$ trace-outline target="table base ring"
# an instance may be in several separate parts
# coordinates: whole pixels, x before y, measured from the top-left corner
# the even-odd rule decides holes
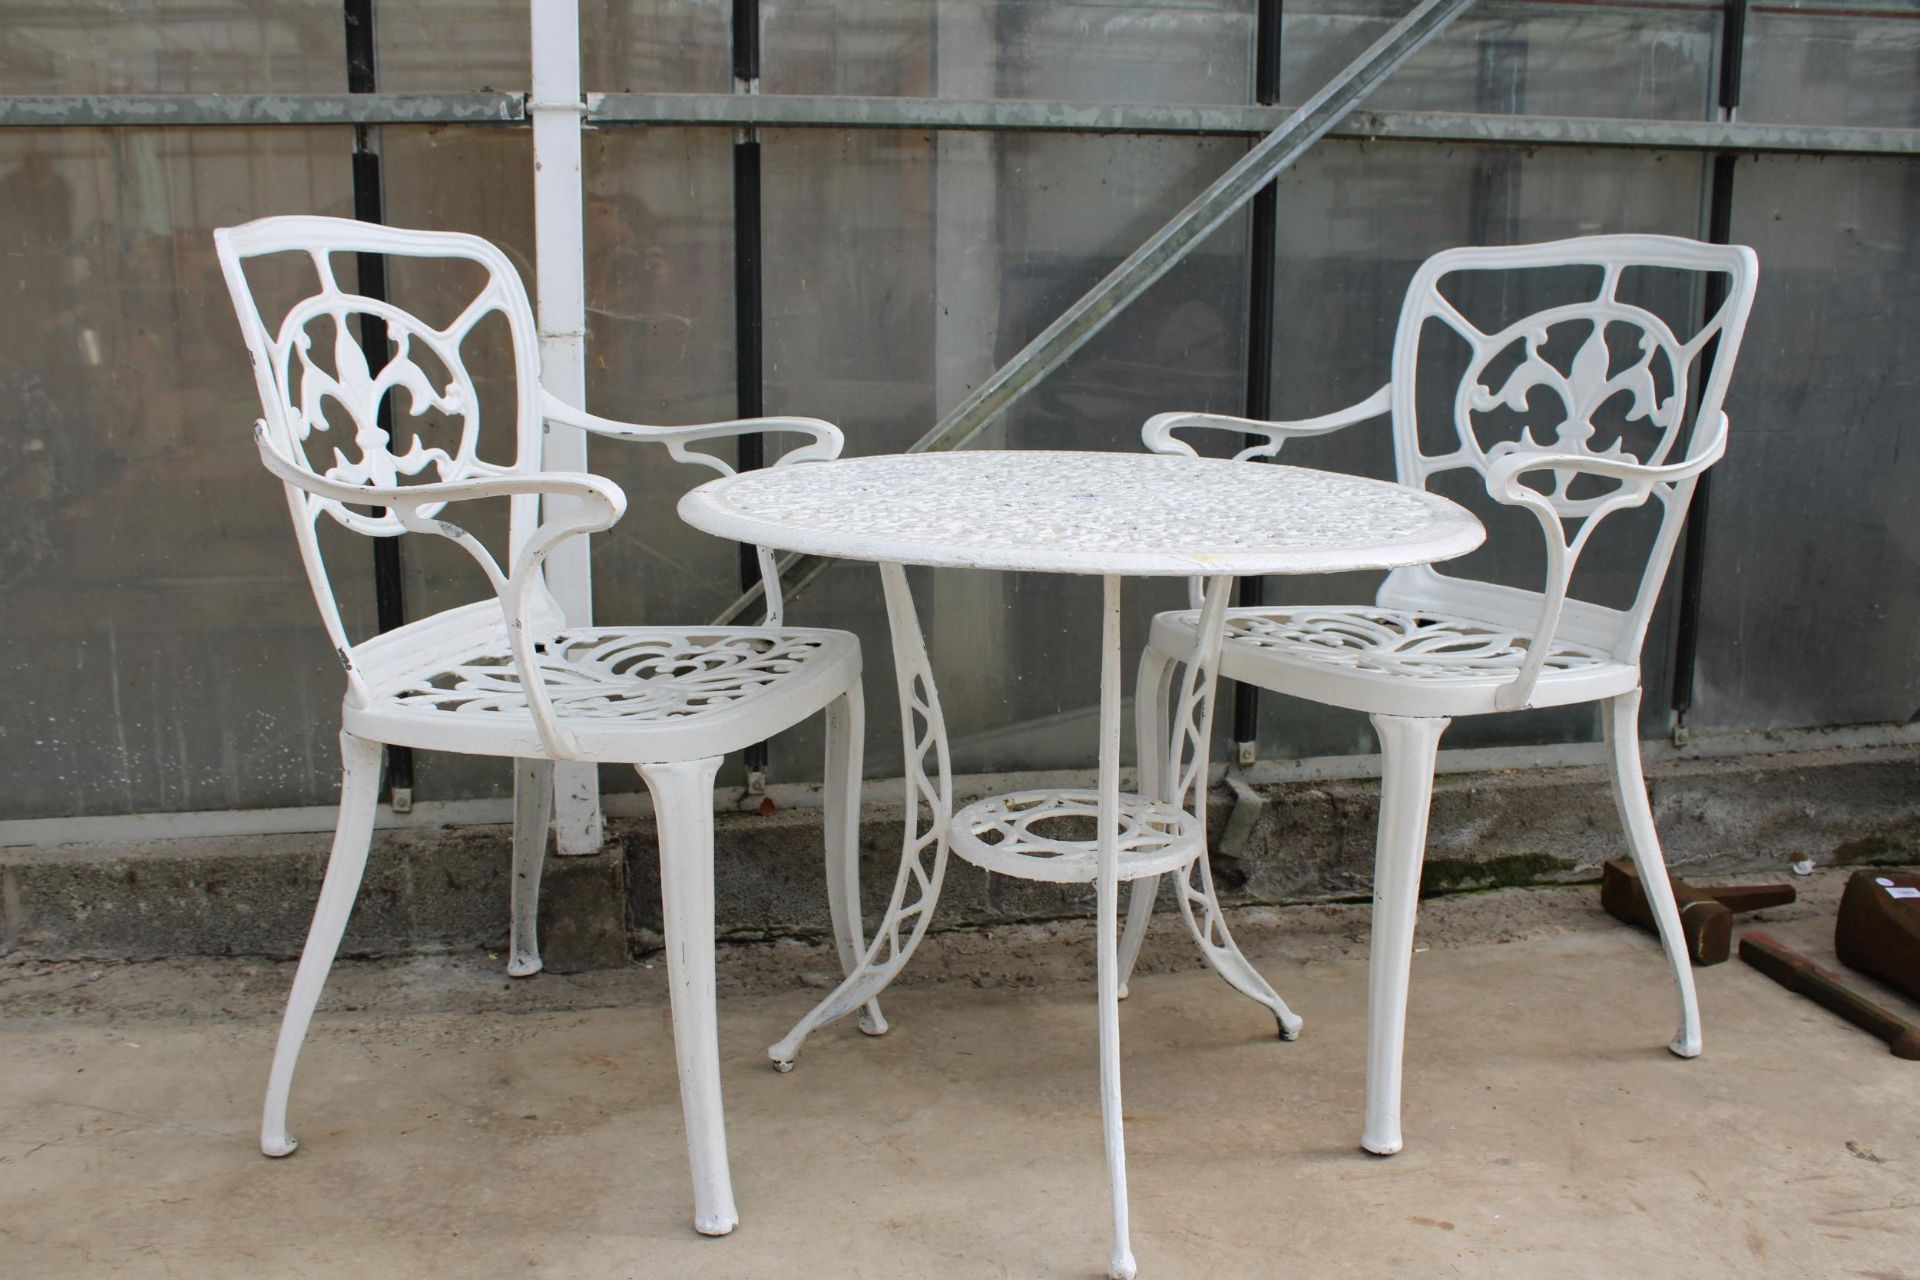
[[[950,849],[957,856],[988,871],[1021,879],[1057,883],[1094,883],[1098,869],[1098,793],[1092,789],[1016,791],[970,804],[953,817]],[[1203,848],[1204,833],[1199,820],[1174,805],[1154,802],[1131,793],[1119,797],[1119,840],[1118,879],[1126,881],[1179,870],[1191,864]]]

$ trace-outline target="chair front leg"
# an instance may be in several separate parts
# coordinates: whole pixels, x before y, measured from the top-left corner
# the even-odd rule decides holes
[[[719,1064],[714,940],[713,833],[713,783],[721,758],[712,757],[700,760],[638,766],[653,797],[659,846],[665,944],[676,1055],[694,1191],[695,1229],[703,1235],[726,1235],[738,1224],[726,1147]]]
[[[1702,1051],[1702,1036],[1694,975],[1645,786],[1638,737],[1638,714],[1642,692],[1637,689],[1609,700],[1603,715],[1603,730],[1608,745],[1614,796],[1620,820],[1675,978],[1680,1004],[1680,1025],[1668,1048],[1677,1056],[1690,1059]]]
[[[1367,1151],[1386,1156],[1401,1150],[1401,1078],[1412,945],[1438,744],[1450,719],[1371,715],[1380,742],[1382,758],[1382,788],[1377,839],[1369,972],[1366,1105],[1362,1144]]]
[[[554,766],[549,760],[523,758],[515,761],[514,823],[510,902],[509,976],[524,977],[539,973],[543,967],[538,940],[539,891],[553,806]]]
[[[341,733],[343,777],[335,837],[309,934],[299,963],[278,1038],[266,1095],[261,1136],[261,1152],[270,1157],[290,1156],[299,1143],[287,1132],[286,1111],[290,1086],[302,1044],[356,898],[368,855],[379,790],[382,744]]]
[[[831,702],[825,712],[826,750],[823,790],[826,873],[829,907],[843,976],[851,977],[861,964],[867,948],[861,910],[859,850],[860,809],[864,735],[864,699],[857,675],[845,694]],[[857,1020],[861,1031],[871,1036],[884,1035],[888,1026],[876,999],[867,1000]]]

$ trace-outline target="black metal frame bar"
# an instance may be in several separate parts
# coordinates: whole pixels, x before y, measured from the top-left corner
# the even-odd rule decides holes
[[[1688,731],[1687,718],[1694,705],[1707,554],[1708,522],[1713,477],[1711,470],[1699,476],[1685,524],[1676,609],[1670,700],[1676,739],[1684,739]],[[1720,49],[1719,106],[1724,117],[1731,120],[1739,108],[1744,70],[1744,50],[1749,0],[1725,0],[1722,39]],[[1714,244],[1731,243],[1736,154],[1722,151],[1712,157],[1707,210],[1707,239]],[[1726,281],[1710,275],[1702,292],[1702,317],[1710,317],[1726,301]],[[1702,353],[1703,370],[1717,358],[1717,340]]]
[[[346,67],[349,93],[361,94],[377,93],[377,61],[375,0],[344,0]],[[357,122],[353,127],[352,182],[355,218],[378,225],[384,222],[382,161],[374,126]],[[377,629],[384,634],[406,623],[406,611],[400,539],[396,536],[372,540]],[[389,746],[386,751],[386,782],[390,806],[399,813],[410,810],[415,773],[413,749],[403,746]],[[386,258],[382,254],[357,254],[357,288],[364,297],[385,301],[389,296]],[[390,355],[386,322],[377,316],[361,315],[360,343],[370,368],[383,368]],[[379,426],[390,434],[393,430],[391,399],[383,399],[377,410]]]
[[[733,200],[736,416],[750,418],[764,416],[764,331],[761,204],[761,145],[751,126],[737,133],[732,152]],[[757,87],[761,66],[761,16],[759,0],[733,0],[731,15],[731,50],[736,89],[748,95]],[[765,441],[759,434],[737,436],[736,467],[741,472],[765,466]],[[739,548],[739,588],[744,594],[764,587],[755,547],[743,544]],[[750,788],[757,777],[763,784],[770,758],[769,745],[763,741],[747,748],[744,761]]]
[[[1245,415],[1251,419],[1270,419],[1273,413],[1273,384],[1272,369],[1277,281],[1278,183],[1277,178],[1257,193],[1250,205],[1248,269],[1248,353],[1245,384]],[[1254,95],[1257,105],[1272,106],[1280,101],[1283,0],[1257,0],[1254,72]],[[1231,737],[1237,759],[1243,762],[1257,750],[1259,687],[1238,681],[1233,686]],[[1244,608],[1264,604],[1264,578],[1247,576],[1237,583],[1236,603]],[[1244,441],[1249,446],[1262,442],[1260,437],[1248,436]]]

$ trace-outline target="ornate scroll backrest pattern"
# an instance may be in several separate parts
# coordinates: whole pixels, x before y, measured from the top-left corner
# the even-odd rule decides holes
[[[1455,249],[1430,258],[1413,278],[1401,314],[1394,352],[1392,408],[1400,480],[1426,488],[1439,473],[1470,467],[1484,476],[1492,465],[1514,455],[1575,457],[1659,467],[1691,461],[1710,447],[1717,432],[1693,427],[1717,422],[1753,295],[1756,275],[1750,250],[1654,235],[1621,235],[1522,246]],[[1578,267],[1594,282],[1590,294],[1488,330],[1476,325],[1442,291],[1443,282],[1459,273],[1529,272]],[[1661,315],[1621,296],[1622,275],[1635,268],[1672,269],[1722,277],[1727,286],[1720,306],[1684,339]],[[1623,486],[1570,468],[1538,470],[1533,486],[1567,527],[1566,544],[1576,555],[1601,518],[1639,502],[1624,500]],[[1423,450],[1416,403],[1424,346],[1437,328],[1450,332],[1466,343],[1465,368],[1451,394],[1452,423],[1441,452]],[[1695,483],[1690,477],[1653,487],[1664,509],[1634,604],[1619,615],[1621,648],[1637,648]]]
[[[538,472],[544,428],[538,374],[537,330],[521,279],[506,256],[485,240],[463,234],[402,230],[327,216],[271,217],[214,232],[221,264],[250,353],[268,441],[296,467],[337,483],[386,487]],[[336,255],[367,254],[473,262],[485,273],[481,286],[450,324],[438,329],[403,308],[341,288]],[[490,462],[480,457],[480,401],[461,348],[478,324],[497,313],[506,321],[512,346],[515,447],[511,463]],[[403,532],[397,516],[381,508],[354,506],[287,486],[303,559],[336,649],[348,646],[313,526],[323,513],[363,535],[390,536]],[[262,315],[244,268],[249,259],[277,255],[305,257],[312,264],[318,290],[296,302],[272,329]],[[537,497],[513,496],[507,563],[514,563],[539,520]],[[372,369],[349,322],[383,322],[392,351],[383,367]],[[406,424],[431,412],[454,422],[458,439],[430,448]],[[380,421],[381,402],[388,402],[394,426],[391,437]]]

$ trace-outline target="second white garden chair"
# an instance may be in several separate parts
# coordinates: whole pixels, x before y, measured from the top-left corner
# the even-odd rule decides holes
[[[524,976],[540,969],[534,922],[550,815],[552,761],[635,764],[655,799],[674,1033],[699,1232],[723,1235],[737,1224],[725,1143],[718,1058],[713,913],[713,781],[723,756],[827,711],[825,830],[830,900],[843,958],[860,957],[856,847],[863,725],[860,646],[849,632],[784,627],[771,555],[761,551],[770,608],[764,625],[720,628],[568,626],[543,580],[543,561],[564,539],[610,528],[626,509],[623,491],[599,476],[541,470],[548,423],[664,446],[672,458],[732,474],[726,462],[688,446],[752,432],[796,433],[811,438],[775,466],[835,458],[843,442],[837,427],[811,418],[768,418],[665,429],[614,422],[560,403],[540,388],[536,324],[519,276],[498,248],[471,235],[391,229],[333,217],[271,217],[213,233],[250,354],[264,415],[254,431],[261,461],[283,483],[310,584],[347,681],[342,728],[343,782],[338,826],[315,917],[294,981],[269,1080],[260,1146],[271,1157],[294,1151],[284,1118],[294,1065],[361,881],[375,815],[382,743],[516,759],[510,972]],[[319,525],[324,518],[371,537],[417,532],[453,540],[479,563],[493,595],[352,643],[322,555]],[[479,276],[479,286],[445,327],[339,285],[335,255],[372,254],[440,261]],[[502,319],[511,351],[510,382],[513,420],[481,456],[480,394],[464,348],[477,325]],[[246,273],[253,259],[310,265],[302,296],[269,326]],[[509,529],[501,558],[450,517],[481,498],[509,503]],[[391,353],[383,367],[370,367],[352,325],[383,322]],[[440,431],[444,444],[382,425],[382,401]]]
[[[1383,784],[1376,851],[1369,989],[1366,1109],[1362,1146],[1380,1155],[1399,1151],[1402,1049],[1413,932],[1438,743],[1452,717],[1599,701],[1617,810],[1653,907],[1679,992],[1680,1028],[1669,1048],[1683,1058],[1700,1053],[1701,1032],[1693,978],[1642,774],[1637,735],[1643,639],[1698,477],[1723,454],[1728,426],[1722,404],[1754,295],[1758,262],[1750,249],[1651,235],[1617,235],[1524,246],[1453,249],[1430,258],[1414,275],[1400,314],[1389,383],[1354,407],[1303,422],[1267,422],[1196,413],[1159,414],[1144,425],[1144,442],[1155,452],[1194,453],[1175,432],[1206,427],[1265,438],[1236,456],[1271,459],[1284,443],[1385,416],[1391,423],[1399,481],[1424,488],[1446,472],[1476,472],[1490,499],[1531,513],[1545,537],[1545,580],[1538,591],[1471,579],[1424,566],[1393,571],[1370,604],[1243,608],[1229,611],[1218,673],[1236,681],[1370,714],[1381,745]],[[1607,516],[1658,500],[1658,519],[1632,601],[1621,609],[1581,598],[1572,586],[1578,560]],[[1481,328],[1445,289],[1476,273],[1503,273],[1517,294],[1527,272],[1583,276],[1586,288],[1568,301]],[[1198,608],[1156,616],[1140,671],[1136,703],[1140,744],[1163,744],[1171,666],[1194,650]],[[1677,271],[1724,284],[1721,305],[1684,339],[1654,311],[1622,296],[1623,277]],[[1435,332],[1447,333],[1464,371],[1417,401]],[[1125,976],[1137,952],[1154,901],[1151,883],[1136,883],[1120,963]],[[1142,760],[1142,776],[1164,788],[1166,765]]]

